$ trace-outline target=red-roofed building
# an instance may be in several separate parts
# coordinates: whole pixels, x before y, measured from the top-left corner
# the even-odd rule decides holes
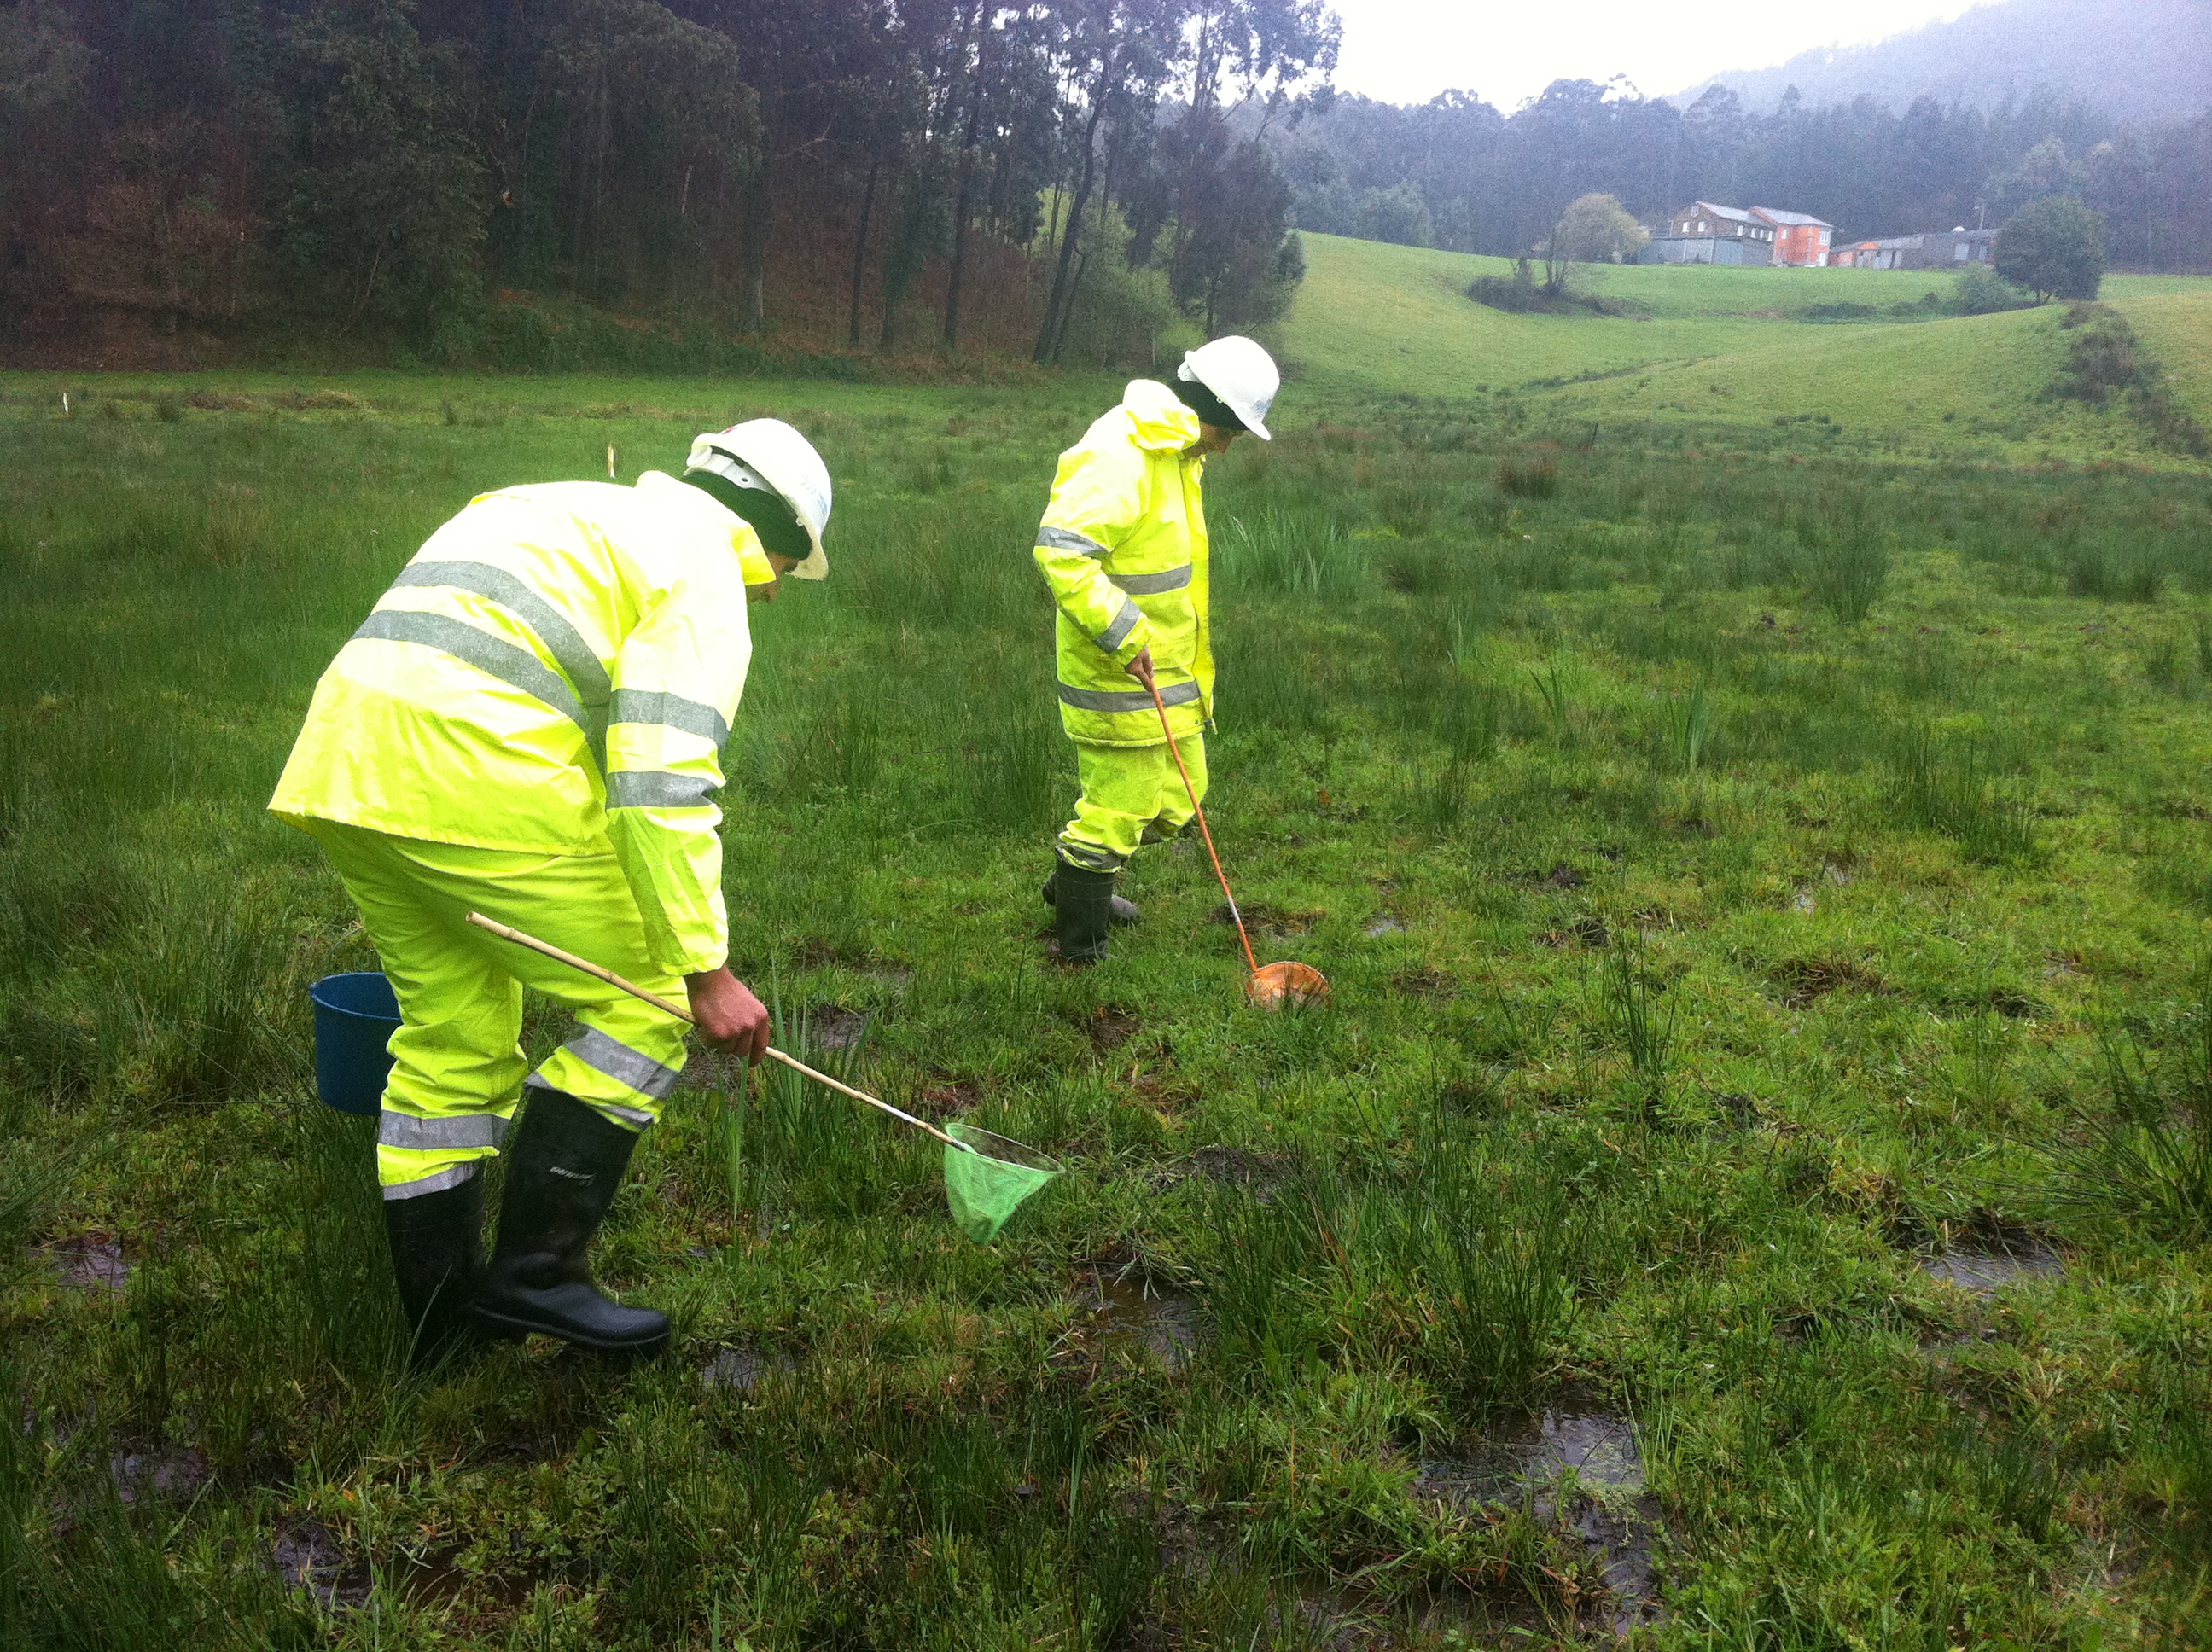
[[[1801,267],[1826,267],[1834,226],[1808,215],[1754,206],[1750,216],[1773,228],[1773,264]]]

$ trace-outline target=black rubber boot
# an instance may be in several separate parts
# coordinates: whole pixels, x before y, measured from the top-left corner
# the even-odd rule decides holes
[[[1054,931],[1060,962],[1076,966],[1102,963],[1107,956],[1114,874],[1079,868],[1061,860],[1056,867],[1053,879]]]
[[[628,1354],[657,1351],[670,1337],[670,1321],[658,1310],[623,1307],[599,1291],[586,1266],[586,1250],[622,1183],[638,1136],[562,1091],[534,1088],[511,1143],[497,1242],[476,1296],[478,1321],[495,1334],[544,1333],[587,1348]]]
[[[385,1201],[383,1207],[394,1273],[411,1339],[410,1364],[417,1371],[432,1368],[477,1333],[471,1308],[483,1268],[482,1238],[485,1181],[481,1170],[458,1186],[407,1199]]]
[[[1115,892],[1110,897],[1109,923],[1116,926],[1132,926],[1142,922],[1141,914],[1133,902]],[[1055,880],[1061,863],[1056,863],[1054,874],[1047,880],[1041,891],[1042,902],[1048,906],[1056,906]]]

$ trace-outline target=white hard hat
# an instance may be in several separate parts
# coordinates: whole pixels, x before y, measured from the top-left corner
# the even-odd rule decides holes
[[[826,465],[811,442],[793,426],[772,417],[744,422],[720,432],[701,434],[694,440],[686,470],[717,473],[740,488],[764,487],[786,500],[807,534],[811,553],[791,570],[793,577],[817,581],[826,577],[827,563],[822,541],[832,509],[832,483]]]
[[[1264,421],[1280,385],[1280,374],[1267,349],[1247,337],[1230,336],[1212,341],[1187,353],[1178,375],[1182,380],[1200,381],[1234,412],[1248,429],[1263,440],[1272,440]]]

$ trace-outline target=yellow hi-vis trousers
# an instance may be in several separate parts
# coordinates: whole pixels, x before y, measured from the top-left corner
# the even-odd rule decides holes
[[[617,1124],[639,1132],[655,1121],[684,1064],[684,1024],[603,982],[467,924],[466,914],[477,910],[611,969],[651,991],[684,1002],[684,983],[653,963],[642,918],[615,856],[553,856],[441,844],[319,820],[310,825],[356,904],[398,999],[403,1025],[389,1043],[395,1061],[383,1099],[378,1143],[378,1175],[386,1200],[410,1198],[460,1184],[498,1150],[525,1084],[574,1095]],[[574,1011],[581,1029],[525,1081],[528,1065],[518,1042],[526,984]]]
[[[1160,842],[1173,838],[1194,816],[1193,805],[1169,744],[1125,746],[1076,742],[1081,790],[1075,817],[1066,825],[1056,843],[1059,856],[1077,866],[1097,872],[1118,872],[1142,842]],[[1206,793],[1207,772],[1203,734],[1180,735],[1179,746],[1194,788],[1201,802]]]

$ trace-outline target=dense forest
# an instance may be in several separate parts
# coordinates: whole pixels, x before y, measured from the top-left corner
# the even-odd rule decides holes
[[[0,359],[20,364],[156,366],[252,358],[679,370],[951,355],[1077,362],[1143,360],[1176,318],[1209,331],[1259,326],[1282,311],[1304,269],[1297,228],[1497,253],[1527,251],[1576,197],[1610,192],[1647,222],[1695,195],[1814,211],[1856,238],[2002,217],[2041,195],[2079,194],[2100,213],[2121,267],[2212,268],[2212,115],[2130,124],[2045,92],[1998,103],[1784,100],[1765,113],[1715,88],[1686,110],[1621,87],[1563,81],[1510,116],[1464,94],[1407,108],[1331,93],[1340,22],[1322,0],[0,0]]]
[[[20,360],[58,353],[159,358],[167,338],[187,358],[223,336],[284,337],[452,361],[550,367],[611,356],[639,366],[731,363],[749,349],[982,348],[1051,361],[1141,349],[1177,310],[1210,328],[1252,325],[1279,311],[1298,269],[1288,191],[1258,133],[1232,130],[1231,112],[1282,108],[1333,66],[1338,24],[1319,0],[17,0],[0,6],[0,291]]]
[[[1774,111],[1754,114],[1727,88],[1711,88],[1686,109],[1622,86],[1563,80],[1510,116],[1462,94],[1412,108],[1346,97],[1327,103],[1278,139],[1299,225],[1316,230],[1502,255],[1516,255],[1546,235],[1565,203],[1590,191],[1613,195],[1647,224],[1694,198],[1810,212],[1837,225],[1840,240],[1897,235],[2003,220],[2029,201],[2052,194],[2080,196],[2102,216],[2110,258],[2117,267],[2165,271],[2212,270],[2212,106],[2191,118],[2124,124],[2091,105],[2040,90],[1984,108],[1920,95],[1899,106],[1869,95],[1825,106],[1787,95]]]

